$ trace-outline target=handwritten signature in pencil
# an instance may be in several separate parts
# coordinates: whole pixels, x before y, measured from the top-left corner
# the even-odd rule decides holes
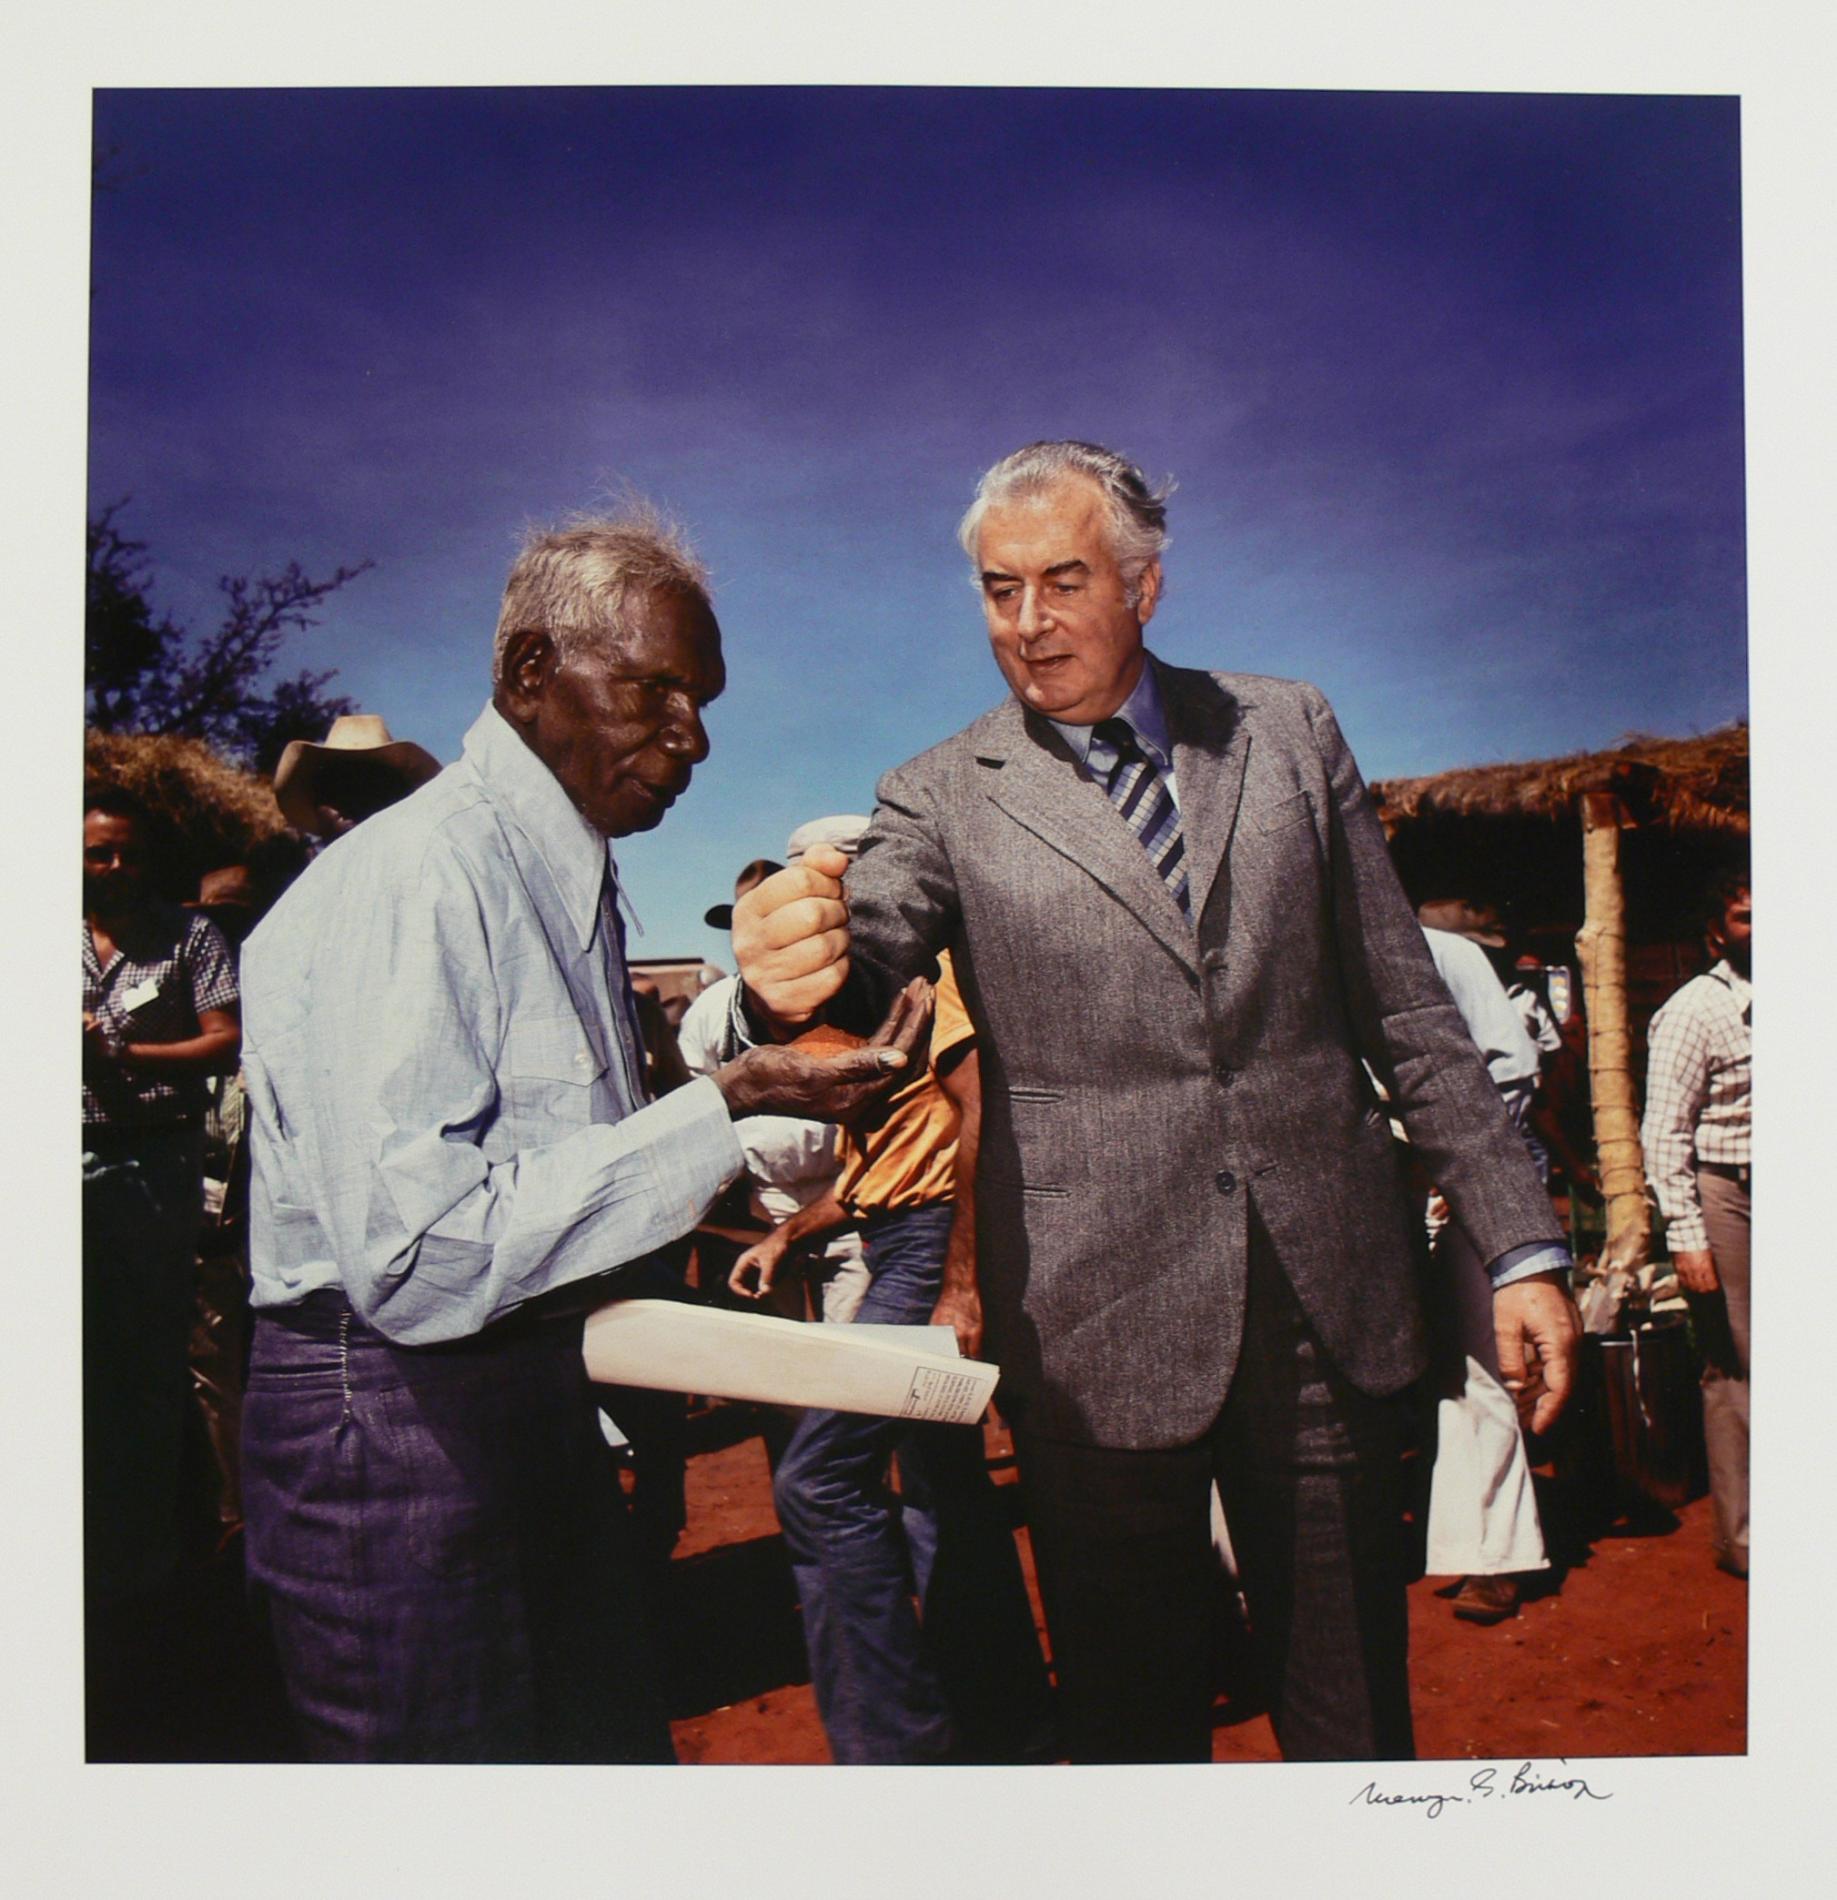
[[[1421,1808],[1429,1819],[1438,1818],[1448,1804],[1473,1805],[1492,1800],[1543,1794],[1565,1794],[1572,1800],[1606,1801],[1613,1798],[1611,1793],[1595,1790],[1583,1776],[1559,1775],[1538,1769],[1527,1760],[1502,1780],[1500,1770],[1490,1766],[1476,1770],[1468,1779],[1465,1792],[1407,1792],[1382,1789],[1375,1780],[1367,1782],[1352,1799],[1351,1805]]]

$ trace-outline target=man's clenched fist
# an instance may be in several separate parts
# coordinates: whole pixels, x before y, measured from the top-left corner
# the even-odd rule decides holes
[[[735,904],[731,938],[742,978],[754,1004],[768,1017],[789,1028],[806,1022],[839,991],[849,972],[847,918],[841,883],[849,862],[845,854],[829,846],[815,846],[797,863],[762,881]]]

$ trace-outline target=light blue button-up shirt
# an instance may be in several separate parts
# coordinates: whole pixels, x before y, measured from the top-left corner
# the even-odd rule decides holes
[[[743,1165],[724,1097],[705,1077],[646,1106],[612,907],[617,877],[607,849],[544,765],[490,706],[467,733],[461,762],[328,848],[287,893],[244,948],[244,1060],[251,1109],[253,1305],[272,1309],[340,1284],[363,1319],[400,1344],[466,1337],[535,1296],[630,1262],[687,1232]]]

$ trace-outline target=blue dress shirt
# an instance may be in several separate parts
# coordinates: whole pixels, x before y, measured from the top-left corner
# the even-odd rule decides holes
[[[1180,801],[1174,766],[1172,742],[1153,667],[1145,663],[1139,683],[1114,716],[1125,720],[1165,781],[1178,813]],[[1068,724],[1055,720],[1050,721],[1074,752],[1081,766],[1088,770],[1094,727]]]
[[[688,1231],[743,1164],[724,1098],[705,1077],[646,1106],[616,920],[616,866],[550,772],[490,706],[467,733],[461,762],[326,849],[249,939],[243,956],[244,1058],[251,1114],[253,1305],[279,1307],[340,1284],[361,1317],[393,1341],[415,1345],[471,1335],[533,1297],[637,1259]]]

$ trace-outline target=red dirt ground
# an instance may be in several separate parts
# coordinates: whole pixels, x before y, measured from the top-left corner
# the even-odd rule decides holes
[[[1701,1497],[1635,1528],[1623,1518],[1584,1537],[1566,1526],[1574,1516],[1547,1474],[1539,1477],[1554,1570],[1532,1586],[1518,1617],[1488,1628],[1459,1621],[1436,1591],[1447,1579],[1422,1578],[1411,1587],[1412,1675],[1418,1751],[1424,1758],[1470,1759],[1732,1754],[1746,1750],[1747,1586],[1715,1569],[1709,1559],[1709,1501]],[[790,1578],[772,1509],[765,1452],[749,1408],[721,1406],[694,1419],[688,1486],[689,1524],[672,1566],[676,1635],[674,1733],[684,1763],[825,1763],[829,1758],[808,1681]],[[1221,1699],[1215,1715],[1214,1761],[1279,1760],[1267,1716]],[[1005,1433],[991,1424],[987,1439],[997,1482],[1015,1478]],[[1030,1589],[1034,1578],[1024,1525],[1017,1529]]]

